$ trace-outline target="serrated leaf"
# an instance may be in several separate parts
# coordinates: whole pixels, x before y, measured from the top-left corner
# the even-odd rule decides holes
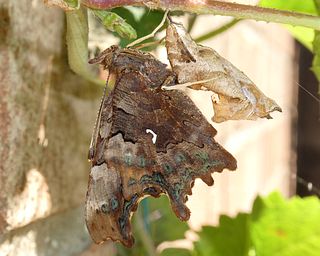
[[[247,256],[249,251],[250,245],[249,235],[248,216],[247,214],[238,214],[237,218],[231,218],[227,216],[222,215],[220,218],[220,222],[218,227],[208,226],[204,226],[199,234],[200,238],[195,244],[195,255],[202,256]]]
[[[320,203],[318,199],[314,197],[304,198],[304,199],[296,197],[290,200],[286,201],[277,193],[273,193],[265,199],[258,197],[255,201],[251,218],[250,226],[252,243],[258,256],[299,256],[303,255],[314,256],[319,255],[320,249]]]
[[[235,218],[221,216],[219,227],[205,226],[199,234],[199,240],[195,244],[193,255],[198,256],[236,256],[248,255],[265,256],[299,256],[303,255],[310,256],[318,256],[320,251],[320,200],[315,197],[302,198],[296,197],[289,200],[284,199],[279,193],[273,193],[265,198],[257,197],[254,203],[252,213],[250,214],[240,214]]]

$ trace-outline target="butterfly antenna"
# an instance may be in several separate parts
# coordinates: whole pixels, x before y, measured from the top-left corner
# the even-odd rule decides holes
[[[129,47],[133,47],[135,45],[139,44],[144,41],[150,38],[153,38],[157,32],[161,29],[164,24],[165,23],[168,16],[169,10],[165,10],[167,11],[165,12],[162,20],[158,26],[152,31],[153,32],[149,34],[136,40],[126,46]]]
[[[100,105],[95,123],[94,128],[92,135],[90,144],[89,148],[88,157],[89,161],[90,161],[94,158],[96,146],[98,135],[98,131],[100,126],[101,114],[102,108],[104,104],[106,98],[106,94],[108,86],[108,84],[110,76],[110,71],[109,73],[106,82],[106,84],[103,91],[103,95],[101,100]]]

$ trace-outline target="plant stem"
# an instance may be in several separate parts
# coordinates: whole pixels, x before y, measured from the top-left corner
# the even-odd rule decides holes
[[[195,22],[197,18],[197,15],[196,14],[192,14],[188,19],[188,24],[187,31],[189,34],[194,26]]]
[[[222,33],[232,27],[237,24],[240,20],[233,19],[233,20],[222,26],[203,35],[196,38],[195,39],[196,42],[198,43],[204,41],[213,37],[221,33]]]
[[[201,14],[211,14],[227,16],[232,16],[237,19],[253,19],[259,21],[282,23],[297,26],[302,26],[312,28],[316,30],[320,30],[320,17],[295,12],[283,11],[269,8],[265,8],[254,6],[211,0],[137,0],[84,0],[81,2],[89,8],[98,9],[108,9],[120,6],[127,5],[146,6],[153,9],[161,9],[174,11],[177,10]]]

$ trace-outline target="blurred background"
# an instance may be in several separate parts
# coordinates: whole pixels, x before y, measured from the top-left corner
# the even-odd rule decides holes
[[[87,160],[87,152],[103,88],[87,81],[69,69],[66,45],[66,14],[58,8],[48,7],[40,0],[0,1],[0,202],[0,255],[138,255],[150,255],[150,250],[143,249],[145,241],[140,241],[138,235],[134,251],[130,251],[108,242],[103,245],[94,245],[86,230],[84,220],[84,204],[90,165]],[[238,169],[234,172],[226,171],[214,175],[215,185],[210,188],[198,179],[187,204],[192,213],[187,226],[174,217],[165,198],[147,200],[137,213],[142,223],[135,219],[134,236],[143,227],[154,241],[155,255],[172,246],[192,249],[194,240],[198,238],[197,232],[205,225],[218,225],[221,213],[234,218],[239,212],[251,212],[253,203],[257,195],[266,196],[277,190],[285,197],[315,195],[319,196],[320,178],[320,105],[318,98],[318,82],[310,69],[313,56],[307,48],[295,40],[284,26],[274,24],[245,20],[234,24],[227,30],[216,36],[210,36],[200,43],[211,47],[241,70],[269,97],[274,99],[282,108],[283,113],[274,113],[272,120],[242,121],[229,121],[220,124],[210,123],[219,131],[216,140],[235,156],[238,162]],[[231,22],[232,18],[208,15],[195,16],[176,13],[173,20],[182,22],[188,27],[193,38],[198,38],[213,30]],[[89,14],[89,48],[91,56],[113,44],[119,43],[119,38],[104,29],[94,16]],[[138,8],[130,9],[132,13],[145,18],[152,30],[161,20],[163,13]],[[214,114],[211,106],[203,105],[203,92],[186,91],[208,119]],[[159,46],[153,51],[163,62],[168,63],[164,46]],[[164,235],[174,227],[177,233],[168,238]],[[241,0],[236,2],[254,4],[258,2]],[[157,37],[164,36],[162,31]]]

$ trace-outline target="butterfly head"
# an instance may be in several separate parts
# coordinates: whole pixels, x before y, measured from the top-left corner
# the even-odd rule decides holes
[[[97,57],[94,58],[89,60],[89,64],[97,64],[97,63],[102,65],[107,69],[112,65],[113,61],[115,55],[121,51],[120,47],[116,45],[113,45],[108,48],[100,53]]]

